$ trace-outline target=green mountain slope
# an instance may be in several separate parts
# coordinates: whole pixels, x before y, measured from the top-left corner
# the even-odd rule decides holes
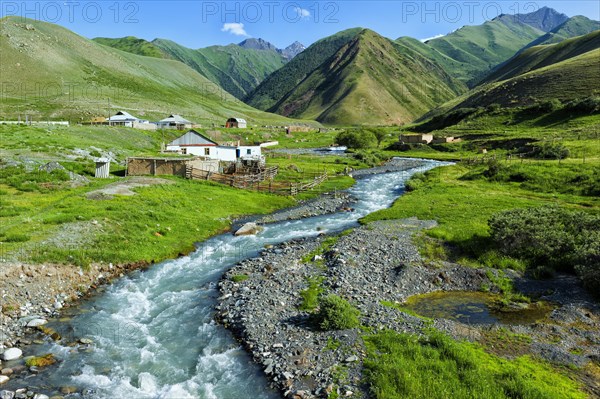
[[[151,42],[133,37],[115,39],[103,38],[94,38],[96,42],[134,54],[172,59],[180,61],[189,66],[239,99],[243,98],[268,76],[286,63],[286,58],[278,52],[276,48],[255,48],[233,44],[225,46],[213,46],[195,50],[166,39],[156,39]]]
[[[588,34],[600,29],[600,21],[595,21],[583,16],[574,16],[554,29],[529,44],[528,47],[539,45],[558,43],[569,38]]]
[[[156,39],[152,43],[170,58],[178,60],[188,65],[236,97],[242,99],[258,86],[266,77],[283,66],[286,62],[285,58],[275,50],[267,50],[244,48],[234,44],[223,46],[212,46],[196,50],[190,49],[168,40]]]
[[[600,48],[600,30],[586,35],[565,40],[557,44],[532,47],[520,53],[505,63],[500,66],[484,79],[481,83],[489,83],[504,80],[541,68],[572,58],[595,49]],[[597,67],[600,68],[600,60],[597,60]]]
[[[427,41],[426,44],[452,60],[453,65],[460,64],[459,68],[454,67],[448,70],[453,76],[467,83],[472,86],[479,81],[494,67],[510,58],[523,47],[544,34],[544,32],[527,24],[522,23],[515,19],[502,16],[478,26],[466,26],[446,36]]]
[[[402,47],[370,30],[364,29],[308,75],[291,91],[280,100],[271,110],[283,115],[311,119],[330,124],[401,124],[411,121],[436,105],[442,103],[464,91],[464,85],[450,77],[440,66],[414,52]]]
[[[139,56],[107,47],[81,37],[62,27],[38,21],[9,17],[0,20],[0,56],[2,63],[0,80],[11,84],[4,87],[0,112],[1,118],[12,119],[27,114],[37,119],[51,119],[66,118],[79,121],[121,110],[126,110],[137,116],[152,119],[162,118],[171,113],[178,113],[195,122],[223,124],[227,117],[236,116],[246,118],[251,123],[274,121],[286,122],[284,118],[256,110],[241,102],[189,67],[177,61]]]
[[[556,99],[566,101],[596,96],[600,95],[600,88],[597,83],[600,79],[600,68],[598,62],[600,58],[600,49],[593,50],[551,65],[528,72],[503,81],[482,85],[468,93],[449,102],[427,114],[422,119],[451,112],[460,108],[468,108],[485,107],[492,104],[499,104],[504,107],[512,107],[530,105]]]
[[[162,51],[152,43],[144,39],[138,38],[131,36],[120,38],[104,38],[100,37],[92,39],[94,41],[101,44],[134,54],[159,58],[166,58]]]
[[[339,49],[351,40],[363,29],[360,28],[346,30],[320,40],[315,43],[298,55],[283,67],[272,74],[263,82],[246,98],[246,102],[256,108],[266,110],[273,108],[283,97],[291,91],[308,75],[329,58],[333,56]]]

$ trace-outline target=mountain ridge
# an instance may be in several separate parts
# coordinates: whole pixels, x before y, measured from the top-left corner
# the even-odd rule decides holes
[[[436,64],[415,53],[409,53],[391,41],[368,29],[363,29],[358,32],[331,56],[304,77],[300,83],[269,110],[284,115],[318,120],[323,123],[338,124],[342,122],[350,124],[403,124],[411,121],[435,105],[443,102],[464,91],[464,86],[450,77]],[[372,63],[372,59],[378,59],[377,63]]]

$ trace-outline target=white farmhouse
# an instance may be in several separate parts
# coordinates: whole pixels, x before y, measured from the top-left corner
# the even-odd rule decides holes
[[[120,111],[113,116],[111,116],[108,120],[109,125],[114,126],[120,126],[133,127],[133,122],[137,123],[141,120],[125,111]]]
[[[190,129],[193,123],[186,119],[181,116],[176,114],[173,114],[166,118],[156,123],[159,129],[175,129],[179,130]]]
[[[107,121],[108,125],[113,126],[122,126],[126,127],[142,129],[147,130],[156,130],[156,125],[151,123],[147,120],[140,119],[132,115],[125,111],[119,111],[118,113],[110,117]]]
[[[165,146],[167,152],[177,152],[183,154],[202,156],[223,161],[229,161],[234,162],[238,159],[255,158],[261,158],[261,146],[222,146],[210,139],[194,130],[190,130],[186,133]]]

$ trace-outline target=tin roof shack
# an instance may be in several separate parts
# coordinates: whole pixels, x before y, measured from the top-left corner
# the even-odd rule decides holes
[[[247,123],[245,119],[239,118],[229,118],[226,122],[225,128],[247,128]]]
[[[406,144],[430,144],[433,140],[434,139],[432,134],[407,134],[409,135],[402,134],[399,139],[401,143]]]
[[[176,114],[173,114],[168,117],[159,121],[156,124],[159,129],[174,129],[181,130],[190,129],[193,127],[193,123],[189,121],[181,116]]]

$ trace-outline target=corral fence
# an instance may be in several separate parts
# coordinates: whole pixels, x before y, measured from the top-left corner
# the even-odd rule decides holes
[[[186,177],[190,179],[212,181],[238,188],[271,193],[282,195],[290,195],[295,196],[302,192],[308,191],[316,187],[329,178],[327,172],[314,177],[311,181],[303,182],[293,182],[273,181],[279,170],[279,167],[271,167],[252,173],[241,173],[229,174],[217,173],[198,169],[191,166],[187,168]]]

